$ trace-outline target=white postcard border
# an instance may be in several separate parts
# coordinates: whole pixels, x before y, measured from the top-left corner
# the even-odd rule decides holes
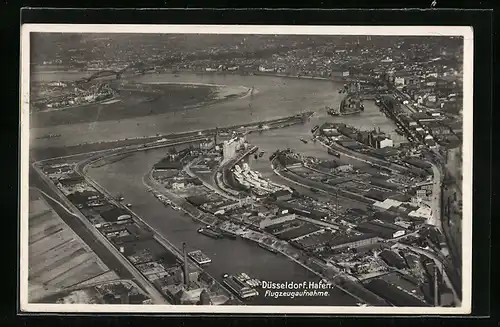
[[[473,28],[466,26],[301,26],[259,25],[117,25],[111,24],[91,25],[69,24],[26,24],[21,26],[21,89],[20,100],[21,104],[20,121],[21,138],[20,187],[20,285],[20,311],[44,313],[54,312],[69,313],[184,313],[285,314],[374,314],[435,315],[469,314],[471,310],[472,282],[472,171],[473,137]],[[30,34],[36,32],[87,33],[131,33],[208,34],[229,34],[335,35],[438,36],[462,36],[464,40],[463,75],[463,182],[462,186],[463,198],[462,239],[462,302],[460,307],[420,307],[416,308],[404,307],[280,306],[198,306],[174,305],[132,305],[40,304],[28,303],[28,232],[29,186],[28,182],[29,170],[29,132]]]

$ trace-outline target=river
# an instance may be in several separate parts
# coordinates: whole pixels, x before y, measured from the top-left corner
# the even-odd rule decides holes
[[[142,117],[115,121],[103,121],[70,125],[50,126],[30,129],[30,143],[32,147],[61,146],[75,145],[87,142],[97,142],[156,135],[157,133],[164,134],[225,126],[268,119],[279,118],[306,111],[317,111],[319,117],[326,117],[325,106],[338,106],[343,96],[337,92],[342,85],[331,81],[265,76],[252,76],[200,74],[183,74],[176,77],[171,74],[148,74],[131,78],[134,82],[155,83],[165,82],[172,83],[200,83],[254,87],[256,91],[254,95],[242,98],[222,101],[202,108]],[[374,105],[367,101],[365,112],[355,117],[338,117],[338,121],[343,121],[367,129],[376,126],[384,130],[394,129],[392,122],[379,113]],[[75,80],[89,74],[72,72],[65,73],[41,72],[33,74],[32,79],[38,81]],[[50,133],[63,135],[59,138],[43,139],[36,139]],[[156,103],[144,103],[145,112],[149,112]]]

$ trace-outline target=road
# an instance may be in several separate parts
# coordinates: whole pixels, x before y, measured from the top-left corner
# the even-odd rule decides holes
[[[43,192],[46,195],[53,201],[62,207],[69,214],[79,219],[92,234],[98,240],[106,247],[108,251],[114,255],[119,261],[130,273],[142,288],[146,291],[155,304],[169,304],[163,296],[129,261],[124,258],[108,239],[103,236],[73,204],[62,194],[60,190],[56,188],[54,184],[50,181],[45,180],[46,182],[51,188],[65,203],[64,204]],[[43,174],[34,164],[33,167],[42,178],[45,179]],[[71,208],[71,210],[67,208]]]
[[[431,204],[432,210],[432,220],[431,224],[435,226],[439,229],[442,234],[443,232],[443,228],[441,218],[442,218],[441,211],[441,198],[442,176],[440,171],[438,167],[433,163],[431,163],[434,178],[433,179],[432,200]]]

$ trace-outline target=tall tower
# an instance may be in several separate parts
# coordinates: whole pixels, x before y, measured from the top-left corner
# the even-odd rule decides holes
[[[186,243],[183,243],[183,259],[184,281],[186,288],[188,288],[190,283],[189,281],[188,264],[187,256]]]

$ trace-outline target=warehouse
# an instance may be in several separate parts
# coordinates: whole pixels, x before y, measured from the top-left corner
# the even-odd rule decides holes
[[[212,202],[207,196],[201,195],[194,195],[196,196],[191,196],[186,198],[187,201],[193,205],[197,207],[198,207],[206,203]]]
[[[328,213],[315,210],[311,208],[305,208],[301,206],[291,203],[280,201],[276,202],[276,203],[281,210],[289,210],[290,213],[294,213],[302,216],[317,220],[325,219],[328,215]]]
[[[385,239],[390,239],[398,237],[404,235],[407,231],[403,228],[394,224],[386,223],[379,221],[373,220],[375,221],[371,221],[362,223],[355,228],[359,231],[366,233],[373,234]]]
[[[376,243],[380,240],[376,235],[372,234],[366,234],[362,233],[364,234],[344,235],[337,237],[330,241],[328,243],[332,249],[349,248],[356,248],[371,245]]]
[[[404,259],[398,254],[393,251],[389,250],[385,250],[380,253],[380,256],[385,263],[392,267],[394,267],[398,269],[402,269],[406,268],[406,265]]]
[[[106,211],[100,213],[100,216],[107,222],[115,222],[119,220],[121,220],[130,219],[131,217],[130,213],[126,210],[121,208],[115,207],[110,210]]]
[[[396,190],[398,189],[398,185],[388,182],[385,180],[379,178],[371,177],[370,179],[369,177],[370,184],[383,188],[390,190]]]
[[[417,158],[411,157],[409,157],[404,159],[403,158],[403,162],[407,163],[418,168],[426,170],[430,168],[431,168],[431,164],[427,162],[421,160]]]

